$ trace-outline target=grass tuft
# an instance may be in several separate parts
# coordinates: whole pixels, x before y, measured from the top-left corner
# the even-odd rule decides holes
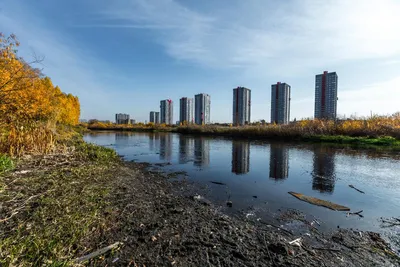
[[[112,162],[117,160],[118,156],[115,150],[109,148],[103,147],[88,143],[82,142],[78,142],[76,146],[76,147],[78,154],[81,158],[81,159],[93,161],[98,162]]]
[[[5,155],[0,155],[0,174],[5,172],[10,171],[14,169],[14,164],[13,160],[9,157]]]

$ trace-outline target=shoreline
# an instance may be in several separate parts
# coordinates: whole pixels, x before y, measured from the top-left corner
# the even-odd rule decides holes
[[[148,132],[152,133],[157,132],[175,133],[187,135],[213,137],[228,137],[228,138],[245,140],[276,141],[291,142],[316,143],[351,146],[357,148],[374,148],[388,150],[393,150],[397,151],[400,150],[400,140],[392,137],[367,137],[357,136],[355,137],[343,135],[263,135],[262,131],[261,133],[247,131],[241,132],[239,128],[233,128],[237,130],[230,131],[231,128],[225,127],[227,131],[209,131],[206,129],[200,127],[196,128],[185,127],[157,128],[146,128],[142,127],[138,128],[108,128],[88,127],[89,133],[90,131],[99,132]]]
[[[310,235],[300,235],[281,230],[267,222],[253,221],[238,216],[228,217],[206,200],[195,197],[201,190],[191,183],[183,180],[173,181],[163,172],[149,170],[151,164],[121,161],[113,150],[81,142],[71,153],[28,157],[18,163],[16,169],[1,176],[1,183],[6,190],[2,197],[2,218],[9,218],[0,224],[0,229],[3,234],[0,244],[0,262],[4,264],[24,265],[33,264],[41,265],[46,263],[73,265],[73,260],[118,242],[123,243],[118,248],[90,260],[90,264],[126,266],[130,264],[141,266],[255,266],[315,266],[323,263],[327,266],[368,266],[375,263],[380,266],[394,266],[400,263],[400,258],[394,254],[378,234],[370,232],[360,232],[343,229],[335,230],[331,235],[310,230]],[[301,237],[301,247],[288,243]]]

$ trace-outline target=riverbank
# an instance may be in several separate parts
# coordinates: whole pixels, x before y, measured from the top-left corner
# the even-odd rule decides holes
[[[0,176],[1,192],[0,257],[2,265],[77,265],[73,260],[113,244],[119,244],[116,248],[92,259],[90,263],[94,265],[147,266],[361,266],[397,266],[400,262],[378,234],[367,232],[359,232],[341,229],[329,234],[323,234],[310,228],[309,235],[302,235],[282,230],[278,226],[255,220],[251,221],[243,217],[227,217],[209,202],[198,195],[202,195],[202,189],[184,180],[174,181],[168,180],[168,175],[148,169],[149,165],[121,161],[113,150],[79,142],[63,153],[44,156],[29,156],[17,161],[15,169]],[[288,243],[301,237],[301,247]],[[292,220],[294,216],[289,216],[286,220]]]
[[[372,147],[396,150],[400,150],[400,139],[392,136],[379,136],[377,133],[366,135],[368,133],[362,133],[352,136],[343,134],[346,132],[340,132],[336,133],[331,131],[326,131],[323,129],[310,131],[310,129],[306,130],[298,128],[277,126],[253,126],[239,127],[217,126],[197,126],[161,127],[157,125],[143,126],[136,126],[125,127],[116,125],[104,127],[92,126],[88,125],[88,129],[94,131],[113,131],[148,132],[171,132],[190,135],[217,136],[245,139],[262,140],[296,141],[300,142],[323,143],[348,145],[358,147]]]

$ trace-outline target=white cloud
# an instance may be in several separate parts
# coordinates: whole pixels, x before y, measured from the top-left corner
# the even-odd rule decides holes
[[[287,65],[301,64],[305,67],[317,67],[346,60],[388,57],[400,54],[400,36],[397,32],[400,24],[400,2],[393,0],[343,0],[333,1],[297,0],[284,3],[273,1],[231,1],[231,5],[201,13],[190,9],[173,0],[156,0],[152,1],[136,0],[128,3],[124,1],[110,4],[108,13],[100,13],[104,20],[100,25],[116,26],[115,21],[124,22],[121,26],[128,27],[141,27],[152,28],[158,32],[160,41],[171,56],[179,60],[186,60],[207,66],[227,68],[234,66],[272,67],[284,59]]]
[[[366,116],[370,114],[370,112],[381,114],[391,114],[400,111],[399,103],[400,95],[400,76],[388,81],[379,83],[364,87],[357,90],[350,90],[339,93],[338,109],[340,110],[340,114],[344,114],[348,116],[355,114],[359,116]]]

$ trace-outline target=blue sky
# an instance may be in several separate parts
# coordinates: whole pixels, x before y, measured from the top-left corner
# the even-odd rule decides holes
[[[169,98],[174,99],[174,120],[178,119],[179,98],[203,92],[211,95],[211,122],[230,122],[232,110],[232,88],[244,85],[252,90],[252,120],[270,119],[270,90],[272,84],[278,81],[292,85],[291,118],[313,117],[315,75],[325,70],[336,71],[339,77],[338,115],[369,115],[371,110],[375,113],[384,114],[400,111],[400,0],[290,0],[284,1],[262,0],[222,0],[218,1],[170,0],[57,0],[0,0],[0,31],[6,34],[15,33],[21,42],[20,54],[29,60],[33,53],[44,56],[43,72],[65,91],[79,96],[82,110],[81,118],[114,119],[114,113],[128,113],[139,121],[148,120],[149,111],[159,109],[159,100]]]

